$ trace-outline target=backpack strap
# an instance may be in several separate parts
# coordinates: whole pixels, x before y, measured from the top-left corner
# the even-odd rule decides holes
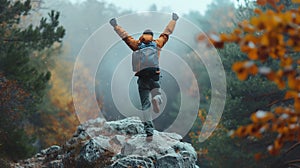
[[[157,47],[157,46],[156,42],[152,41],[148,43],[147,44],[142,42],[138,45],[138,48],[141,49],[148,47],[158,48]]]

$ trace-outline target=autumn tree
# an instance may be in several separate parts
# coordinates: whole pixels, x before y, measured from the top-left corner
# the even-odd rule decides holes
[[[25,111],[25,109],[29,107],[25,105],[31,101],[30,95],[23,89],[18,84],[16,80],[8,80],[1,72],[0,77],[0,105],[1,109],[0,128],[0,141],[1,157],[4,157],[4,151],[6,152],[5,155],[10,156],[25,157],[27,153],[32,153],[33,149],[31,145],[33,138],[29,138],[21,127],[24,127],[25,124],[19,123],[16,121],[22,121],[24,115],[20,114],[19,111]]]
[[[258,143],[256,139],[252,138],[248,138],[243,140],[235,138],[236,139],[231,139],[228,135],[231,129],[235,129],[240,125],[244,125],[250,122],[249,115],[258,109],[268,109],[284,98],[284,92],[277,88],[275,84],[265,79],[258,77],[252,77],[248,80],[244,82],[238,80],[231,67],[233,63],[246,57],[246,54],[240,51],[239,45],[234,44],[226,44],[223,48],[218,50],[220,57],[221,57],[226,74],[227,87],[226,104],[220,123],[213,135],[203,143],[199,143],[198,136],[201,132],[199,132],[205,120],[209,105],[210,95],[210,89],[207,87],[207,94],[204,96],[207,101],[202,103],[199,112],[199,116],[190,134],[193,144],[198,151],[200,163],[201,166],[216,167],[234,167],[239,164],[242,167],[267,167],[277,162],[279,158],[273,157],[266,157],[258,163],[253,156],[260,157],[256,153],[261,152],[265,152],[261,149],[265,148],[266,144],[271,143],[272,134],[267,136]],[[251,2],[249,2],[244,5],[239,7],[233,11],[233,15],[231,14],[227,20],[232,22],[232,28],[221,24],[218,28],[213,31],[218,32],[228,32],[234,30],[234,26],[237,26],[240,21],[251,18],[256,15],[253,10],[257,5]],[[203,34],[199,36],[199,40],[201,46],[205,45],[203,40],[207,38]],[[213,53],[205,52],[206,51],[210,51],[204,47],[200,49],[203,50],[202,54],[208,56]],[[211,29],[206,29],[206,34],[214,35]],[[268,63],[271,67],[276,66],[276,61]],[[206,25],[201,20],[197,25]],[[218,13],[223,16],[226,14]],[[202,71],[199,67],[199,72],[203,72]],[[214,14],[218,12],[210,12]],[[209,16],[209,13],[204,14]]]
[[[32,147],[33,141],[28,141],[34,137],[30,137],[26,134],[25,129],[36,117],[39,106],[43,101],[51,74],[44,65],[49,55],[42,57],[39,53],[43,51],[52,49],[53,44],[60,43],[65,33],[64,27],[59,26],[59,12],[51,11],[48,18],[43,17],[37,26],[31,25],[24,27],[21,26],[22,19],[26,17],[30,16],[32,8],[30,0],[23,1],[18,1],[0,0],[0,44],[1,48],[0,53],[0,75],[1,85],[0,90],[1,96],[0,100],[1,104],[0,119],[1,117],[0,132],[1,132],[0,145],[1,157],[6,157],[14,160],[25,157],[32,152]]]
[[[210,41],[218,48],[226,47],[230,43],[236,43],[240,50],[245,56],[234,62],[231,69],[237,74],[238,79],[248,82],[256,78],[273,82],[283,93],[283,97],[275,99],[267,108],[262,107],[252,111],[253,112],[250,116],[250,120],[246,126],[241,126],[231,134],[235,137],[245,137],[245,140],[251,139],[260,142],[267,137],[273,142],[267,142],[265,146],[266,151],[272,155],[282,154],[280,159],[272,166],[283,167],[298,167],[300,162],[298,158],[285,158],[287,154],[294,152],[294,156],[298,155],[296,149],[299,144],[299,112],[300,110],[299,89],[300,84],[299,79],[299,42],[298,44],[299,36],[298,29],[300,21],[299,8],[292,8],[296,6],[291,5],[290,1],[268,0],[257,0],[257,4],[263,7],[254,9],[255,15],[250,18],[239,23],[238,28],[234,29],[231,33],[211,34],[209,36]],[[254,158],[261,159],[267,156],[260,153],[256,153]],[[299,1],[291,0],[295,3],[299,3]]]
[[[76,83],[77,88],[81,88],[76,91],[86,95],[76,99],[86,104],[82,106],[84,113],[81,115],[75,112],[72,91],[72,78],[74,65],[74,61],[81,48],[90,35],[111,18],[121,14],[114,5],[108,5],[104,2],[100,2],[95,0],[87,1],[80,3],[72,3],[68,1],[59,1],[45,0],[43,6],[47,8],[55,8],[56,10],[63,11],[64,15],[60,20],[68,32],[64,38],[64,43],[59,52],[53,54],[57,56],[51,58],[52,64],[46,64],[51,74],[51,78],[49,82],[51,86],[49,89],[46,100],[43,104],[43,107],[39,113],[42,119],[37,122],[35,127],[32,127],[37,135],[42,135],[38,137],[41,147],[44,148],[54,144],[63,144],[65,140],[69,139],[73,134],[79,122],[77,118],[78,115],[81,122],[85,121],[89,119],[98,117],[98,107],[90,107],[92,95],[86,85],[86,81],[93,81],[88,65],[86,65],[81,62],[77,62],[81,69],[82,73]],[[102,107],[101,94],[98,98],[100,108]],[[101,80],[97,79],[96,82],[98,89],[99,83],[102,85]],[[110,108],[108,112],[112,116],[112,111]]]

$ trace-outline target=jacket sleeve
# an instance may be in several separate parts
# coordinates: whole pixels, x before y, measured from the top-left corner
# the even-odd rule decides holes
[[[169,39],[169,35],[173,33],[176,23],[176,21],[175,20],[171,20],[166,27],[163,32],[156,41],[158,47],[161,48],[163,47],[168,40]]]
[[[114,29],[116,32],[121,38],[128,46],[129,48],[133,50],[133,51],[138,50],[138,48],[139,40],[136,40],[125,31],[121,26],[118,25],[114,27]]]

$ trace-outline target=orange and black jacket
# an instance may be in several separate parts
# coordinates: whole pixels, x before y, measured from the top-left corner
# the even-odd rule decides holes
[[[140,38],[139,39],[135,39],[126,32],[122,27],[118,25],[114,27],[114,29],[116,32],[129,47],[131,49],[134,51],[138,50],[139,48],[139,44],[143,42],[143,43],[147,43],[151,41],[153,41],[157,44],[158,50],[158,56],[160,56],[160,49],[165,45],[169,38],[169,36],[174,30],[176,23],[176,21],[175,20],[171,20],[166,27],[163,32],[164,33],[161,33],[158,39],[153,39],[153,36],[145,35],[140,36]]]

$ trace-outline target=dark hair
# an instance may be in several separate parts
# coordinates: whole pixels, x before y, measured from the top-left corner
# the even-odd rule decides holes
[[[147,29],[142,33],[145,34],[149,34],[153,36],[153,34],[152,30],[148,29]]]

